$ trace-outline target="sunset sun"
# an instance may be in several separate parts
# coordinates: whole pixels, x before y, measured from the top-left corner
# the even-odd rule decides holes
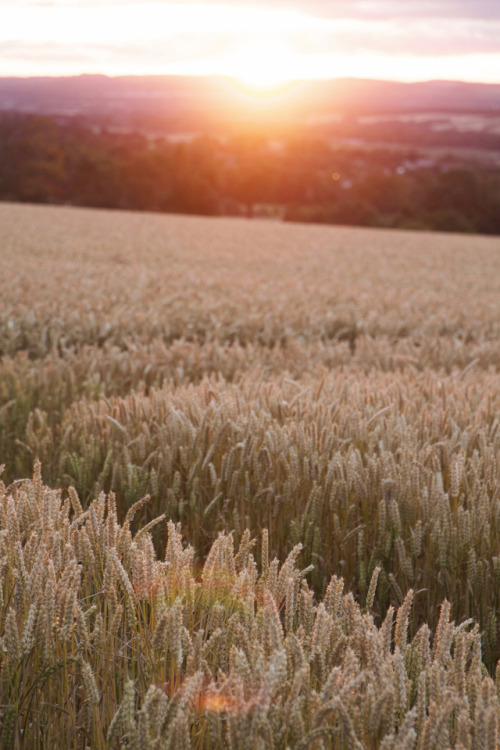
[[[225,65],[232,79],[243,88],[250,93],[257,96],[265,96],[288,87],[296,76],[296,61],[295,56],[291,48],[280,42],[266,39],[264,40],[256,40],[242,46],[232,55],[225,60]]]
[[[290,52],[284,45],[268,40],[256,40],[242,48],[234,55],[234,72],[237,77],[250,84],[263,88],[281,83],[287,80],[290,74]]]

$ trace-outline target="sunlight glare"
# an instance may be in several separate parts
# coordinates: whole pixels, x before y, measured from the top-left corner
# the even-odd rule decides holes
[[[274,93],[291,84],[296,75],[296,57],[290,48],[281,41],[266,39],[256,39],[241,47],[232,55],[228,55],[223,62],[223,66],[230,77],[240,83],[247,92],[259,96],[264,96]]]
[[[49,2],[30,0],[0,0],[3,11],[0,42],[4,44],[4,54],[0,59],[0,75],[20,76],[98,74],[117,75],[219,75],[228,77],[252,96],[268,96],[291,85],[293,81],[314,78],[353,77],[407,81],[442,79],[499,83],[499,53],[497,48],[467,53],[434,53],[423,44],[419,54],[403,49],[391,54],[384,41],[398,38],[397,22],[379,20],[380,42],[374,33],[374,20],[360,16],[353,18],[335,14],[330,18],[308,13],[304,3],[294,10],[294,1],[271,4],[218,2],[142,0],[60,0]]]

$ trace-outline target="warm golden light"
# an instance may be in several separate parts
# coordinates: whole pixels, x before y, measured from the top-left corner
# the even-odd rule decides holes
[[[498,82],[500,66],[495,23],[482,16],[479,10],[476,19],[456,18],[451,28],[449,16],[437,17],[429,24],[410,14],[406,24],[381,12],[374,16],[362,7],[371,3],[338,3],[346,12],[334,12],[322,14],[308,12],[306,3],[266,3],[262,0],[205,2],[201,0],[185,2],[122,0],[56,0],[49,2],[30,0],[2,0],[3,13],[0,41],[5,47],[0,63],[0,75],[66,75],[84,73],[104,73],[110,75],[220,75],[241,80],[251,94],[262,96],[291,80],[318,78],[353,77],[411,81],[438,79]],[[457,43],[450,43],[454,33]]]
[[[227,69],[231,76],[241,81],[245,88],[248,88],[256,94],[266,94],[278,90],[293,79],[294,57],[291,51],[283,44],[266,40],[256,40],[237,51],[233,57],[228,57],[226,61]]]

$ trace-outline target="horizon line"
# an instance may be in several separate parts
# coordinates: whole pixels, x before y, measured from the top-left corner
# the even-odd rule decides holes
[[[115,74],[91,72],[83,72],[68,74],[20,75],[0,74],[0,80],[10,79],[21,80],[59,79],[96,78],[113,80],[126,78],[143,79],[214,79],[232,81],[239,81],[240,77],[236,75],[217,73],[125,73]],[[292,78],[285,83],[292,84],[343,81],[354,81],[372,83],[391,83],[405,85],[410,85],[432,83],[442,83],[459,84],[473,86],[500,86],[500,81],[496,82],[477,80],[473,81],[456,78],[425,78],[413,80],[403,80],[395,78],[368,78],[357,76],[327,76]]]

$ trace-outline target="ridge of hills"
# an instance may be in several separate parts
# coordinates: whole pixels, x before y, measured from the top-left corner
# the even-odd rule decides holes
[[[128,76],[82,75],[68,77],[0,78],[0,111],[16,111],[55,115],[85,116],[94,119],[119,119],[126,124],[139,117],[155,115],[167,123],[191,127],[195,125],[237,121],[249,117],[277,119],[290,122],[312,122],[346,115],[397,114],[425,112],[472,113],[495,116],[500,115],[500,85],[437,80],[413,83],[342,78],[336,79],[294,82],[267,96],[258,96],[231,79],[222,77],[152,76]]]

